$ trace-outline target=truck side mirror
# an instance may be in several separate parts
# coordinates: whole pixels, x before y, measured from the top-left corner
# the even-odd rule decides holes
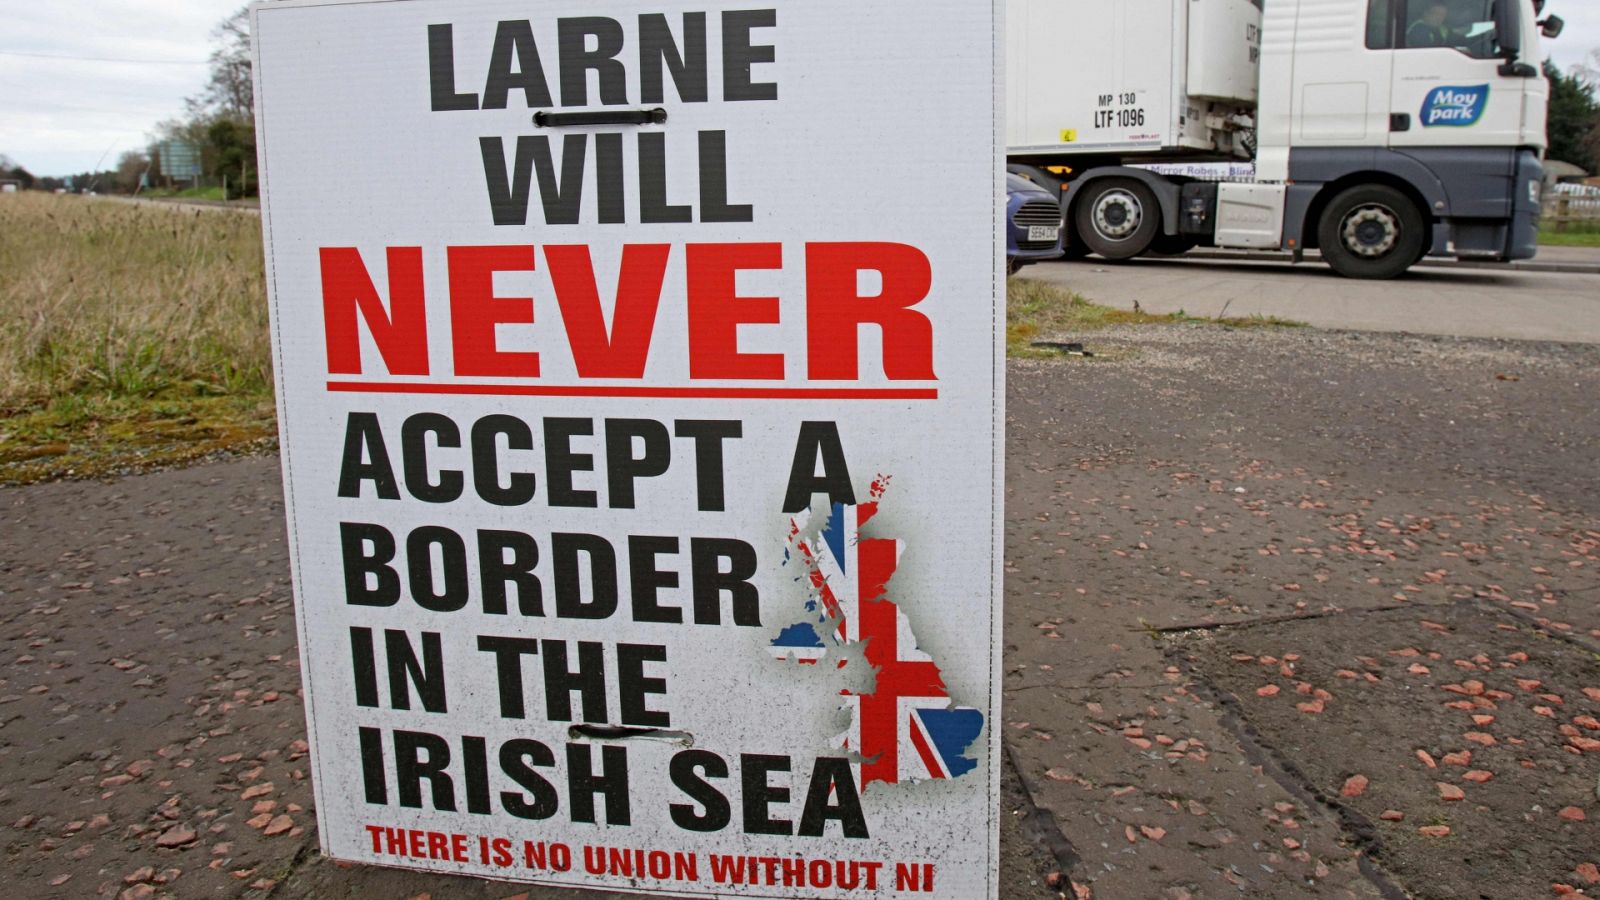
[[[1565,23],[1561,17],[1553,15],[1538,22],[1542,34],[1545,38],[1552,39],[1558,38],[1563,32]]]
[[[1500,46],[1500,55],[1506,62],[1499,69],[1500,75],[1519,77],[1511,71],[1519,59],[1522,42],[1522,19],[1519,4],[1523,0],[1497,0],[1493,5],[1492,17],[1496,27],[1496,39]]]

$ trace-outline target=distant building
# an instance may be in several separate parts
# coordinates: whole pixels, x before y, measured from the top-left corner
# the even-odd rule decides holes
[[[1582,182],[1591,174],[1579,166],[1559,160],[1546,160],[1544,164],[1546,186],[1552,186],[1559,183],[1577,183]]]

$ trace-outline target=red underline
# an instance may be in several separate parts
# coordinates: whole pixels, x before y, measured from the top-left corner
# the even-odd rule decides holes
[[[337,382],[327,382],[329,392],[394,394],[630,398],[818,400],[937,400],[940,392],[935,388],[836,388],[585,386],[559,385]]]

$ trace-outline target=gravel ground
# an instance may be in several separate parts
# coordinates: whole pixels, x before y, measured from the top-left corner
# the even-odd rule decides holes
[[[1491,606],[1465,603],[1347,613],[1337,629],[1316,618],[1195,632],[1174,648],[1216,689],[1219,700],[1249,726],[1248,737],[1271,749],[1266,763],[1339,815],[1359,845],[1417,898],[1534,897],[1551,884],[1585,880],[1578,867],[1593,863],[1593,832],[1569,810],[1592,806],[1596,766],[1583,763],[1584,749],[1600,750],[1600,663],[1580,646],[1548,636]]]
[[[1553,884],[1584,886],[1600,858],[1594,791],[1600,747],[1555,751],[1574,774],[1550,797],[1489,804],[1469,830],[1438,841],[1416,831],[1434,811],[1413,791],[1396,797],[1412,828],[1373,860],[1370,834],[1326,798],[1344,789],[1338,775],[1364,773],[1382,800],[1389,784],[1418,783],[1416,748],[1442,753],[1468,747],[1457,696],[1409,673],[1413,689],[1386,692],[1378,717],[1340,679],[1303,676],[1282,655],[1299,652],[1305,665],[1365,671],[1357,656],[1387,661],[1407,646],[1441,653],[1437,682],[1473,679],[1453,666],[1468,647],[1503,665],[1507,654],[1560,644],[1600,647],[1600,522],[1596,522],[1597,350],[1575,346],[1424,339],[1306,331],[1264,332],[1191,328],[1097,335],[1091,343],[1120,361],[1019,364],[1012,369],[1008,487],[1008,729],[1025,780],[1083,858],[1072,874],[1102,897],[1276,896],[1396,896],[1397,888],[1426,896],[1442,867],[1474,872],[1529,815],[1543,816],[1537,835],[1550,846],[1516,863],[1502,861],[1480,895],[1513,898],[1550,896]],[[1228,624],[1267,626],[1294,623],[1247,654],[1279,660],[1244,683],[1193,648],[1196,637]],[[1448,626],[1454,610],[1491,611],[1516,632],[1476,629],[1458,645],[1404,621],[1376,629],[1366,615],[1389,607]],[[1564,742],[1572,721],[1534,716],[1530,705],[1486,731],[1501,741]],[[1600,682],[1572,670],[1559,687],[1570,707]],[[1270,706],[1254,692],[1269,675],[1286,695]],[[1557,704],[1528,698],[1498,669],[1492,687],[1516,690],[1519,704]],[[1369,730],[1399,745],[1380,755],[1360,736]],[[1588,812],[1587,821],[1549,820],[1567,806]],[[1384,730],[1398,723],[1416,730],[1408,740]],[[1515,757],[1493,760],[1506,776]]]
[[[1005,741],[1008,749],[1003,897],[1055,896],[1044,880],[1063,870],[1065,896],[1110,898],[1466,896],[1525,898],[1600,886],[1600,804],[1597,800],[1600,606],[1596,387],[1600,348],[1193,326],[1076,335],[1102,358],[1014,363],[1010,378]],[[23,896],[509,897],[524,888],[341,866],[318,859],[305,756],[276,460],[257,457],[121,479],[0,489],[0,842],[8,881]]]

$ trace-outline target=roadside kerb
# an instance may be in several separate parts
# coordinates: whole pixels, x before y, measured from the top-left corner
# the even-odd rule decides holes
[[[1600,251],[1596,251],[1594,262],[1523,260],[1507,262],[1496,262],[1437,258],[1427,258],[1417,264],[1421,267],[1440,268],[1511,269],[1525,271],[1576,274],[1600,274]],[[1224,261],[1272,262],[1293,263],[1293,254],[1285,252],[1247,252],[1207,249],[1202,248],[1190,251],[1183,256],[1193,259]],[[1320,253],[1310,251],[1305,254],[1304,262],[1321,263]]]

